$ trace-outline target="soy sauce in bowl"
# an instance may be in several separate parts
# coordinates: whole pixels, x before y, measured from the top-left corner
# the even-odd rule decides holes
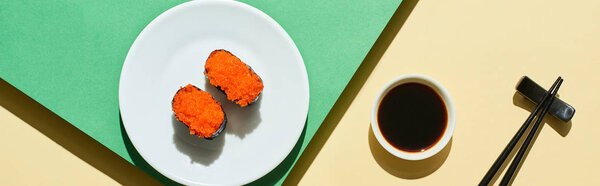
[[[441,97],[435,90],[428,86],[420,83],[411,82],[399,85],[388,91],[383,97],[379,105],[377,116],[378,123],[380,131],[387,142],[394,147],[399,150],[407,152],[420,152],[425,151],[433,146],[440,141],[447,127],[448,119],[448,115],[444,101]]]

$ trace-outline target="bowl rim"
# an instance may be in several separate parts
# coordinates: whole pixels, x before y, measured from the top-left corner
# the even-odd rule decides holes
[[[420,160],[428,158],[440,152],[449,142],[453,134],[455,126],[455,120],[456,122],[454,104],[447,90],[438,82],[434,79],[428,76],[419,74],[404,74],[406,75],[401,75],[391,80],[382,87],[376,96],[373,102],[371,112],[371,128],[377,140],[381,146],[394,156],[407,160]],[[434,91],[440,95],[445,105],[448,117],[447,126],[440,140],[432,147],[424,151],[418,152],[409,152],[400,150],[388,143],[382,134],[380,130],[377,118],[378,109],[381,101],[388,91],[397,86],[406,83],[420,83],[431,87]]]

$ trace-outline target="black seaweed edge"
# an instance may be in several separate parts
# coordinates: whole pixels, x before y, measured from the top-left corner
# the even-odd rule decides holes
[[[250,71],[259,77],[259,79],[263,85],[263,90],[261,90],[259,94],[252,102],[248,103],[247,107],[258,101],[261,96],[264,89],[264,83],[261,77],[255,72],[251,66],[246,63],[242,61],[248,68],[249,66]],[[241,59],[229,51],[224,49],[217,49],[210,53],[206,61],[211,57],[214,52],[219,51],[224,51],[228,53],[241,60]],[[219,86],[213,85],[208,77],[209,76],[205,76],[208,81],[209,81],[209,84],[215,87],[221,92],[227,96],[227,93]],[[209,72],[207,70],[206,67],[206,62],[205,64],[204,71],[205,75]],[[235,101],[239,101],[237,100],[233,100],[226,99],[229,101],[231,101],[238,105],[240,105]]]
[[[225,130],[227,121],[227,117],[225,112],[221,105],[219,103],[219,105],[221,109],[224,114],[224,118],[223,121],[220,126],[215,132],[214,134],[209,137],[201,137],[197,135],[194,135],[207,140],[212,140]],[[175,113],[175,118],[183,124],[189,129],[189,126],[187,125],[176,116],[176,114]],[[200,91],[207,92],[199,88],[194,85],[192,85],[192,86]],[[185,87],[181,87],[175,94],[176,95],[180,91]],[[173,96],[172,103],[172,108],[173,106],[175,96]],[[216,100],[211,94],[211,98],[216,101]],[[209,94],[210,96],[210,93]]]

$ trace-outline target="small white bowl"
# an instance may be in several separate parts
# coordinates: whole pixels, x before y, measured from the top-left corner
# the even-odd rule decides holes
[[[405,74],[407,75],[402,75],[388,82],[378,93],[373,103],[371,111],[371,126],[375,136],[379,143],[390,153],[400,158],[408,160],[420,160],[428,158],[440,152],[447,144],[452,137],[455,126],[455,112],[454,105],[447,90],[439,83],[430,77],[418,74]],[[443,100],[446,107],[447,115],[447,127],[441,138],[433,147],[421,152],[410,152],[399,150],[387,142],[380,130],[377,116],[380,103],[382,99],[387,93],[388,91],[397,86],[406,83],[418,83],[426,85],[430,87],[440,95]]]

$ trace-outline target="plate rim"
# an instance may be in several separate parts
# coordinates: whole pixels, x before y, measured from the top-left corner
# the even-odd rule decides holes
[[[169,16],[190,6],[201,6],[206,3],[222,3],[237,6],[241,8],[249,10],[250,12],[259,16],[271,24],[274,24],[277,31],[283,33],[283,38],[296,53],[298,58],[302,63],[302,65],[298,65],[303,73],[301,73],[301,79],[305,79],[307,81],[303,81],[301,86],[305,87],[304,92],[305,98],[307,102],[302,110],[302,115],[306,116],[303,120],[299,131],[295,134],[294,138],[296,142],[285,150],[286,153],[277,160],[275,165],[269,168],[268,171],[261,173],[258,177],[240,182],[240,185],[247,184],[257,180],[263,177],[272,171],[283,162],[297,144],[308,120],[308,112],[310,104],[310,89],[308,75],[306,68],[306,65],[300,52],[295,43],[291,38],[291,37],[280,24],[271,17],[262,11],[252,6],[245,3],[231,0],[192,0],[194,1],[185,2],[170,8],[160,14],[147,24],[131,45],[126,56],[120,73],[118,90],[119,110],[124,129],[129,140],[136,151],[150,166],[161,174],[170,179],[181,184],[206,184],[182,178],[176,175],[161,169],[148,159],[149,156],[144,154],[138,150],[139,143],[129,136],[132,129],[128,129],[126,122],[127,115],[123,108],[126,107],[121,100],[123,92],[122,89],[123,75],[129,67],[130,56],[135,52],[140,39],[144,38],[148,31],[156,27],[159,21],[160,23]]]

